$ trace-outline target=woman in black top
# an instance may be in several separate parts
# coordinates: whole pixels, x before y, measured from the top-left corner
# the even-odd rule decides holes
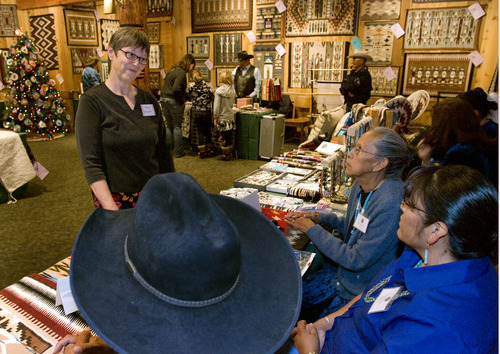
[[[81,96],[75,122],[75,129],[78,149],[86,179],[93,192],[95,205],[111,210],[116,210],[134,207],[140,192],[145,184],[153,175],[175,171],[171,151],[167,148],[165,127],[158,102],[152,94],[131,84],[142,71],[148,61],[149,43],[147,36],[143,31],[129,27],[123,27],[112,35],[108,49],[108,56],[111,62],[110,73],[107,80]]]

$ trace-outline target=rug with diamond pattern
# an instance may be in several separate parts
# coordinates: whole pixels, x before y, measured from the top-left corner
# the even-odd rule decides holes
[[[30,18],[31,36],[34,42],[40,51],[40,55],[43,59],[47,69],[49,70],[58,69],[58,63],[57,46],[55,36],[54,16],[51,14],[41,16],[31,17]]]

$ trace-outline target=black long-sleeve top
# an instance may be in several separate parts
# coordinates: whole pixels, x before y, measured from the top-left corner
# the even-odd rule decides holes
[[[366,104],[371,95],[372,85],[372,79],[367,66],[364,66],[361,70],[357,71],[353,70],[346,76],[341,85],[340,90],[341,93],[344,97],[344,102],[345,102],[347,111],[351,110],[353,104],[357,103],[361,103]]]
[[[187,98],[187,94],[186,90],[187,88],[186,71],[179,67],[175,67],[170,70],[165,77],[165,82],[161,90],[161,98],[171,98],[176,100],[179,105],[183,105]]]
[[[104,84],[100,84],[81,95],[75,121],[75,129],[77,145],[86,180],[89,185],[100,180],[106,180],[111,192],[140,192],[147,181],[156,174],[175,171],[171,150],[167,147],[165,127],[158,102],[152,94],[137,87],[135,106],[132,110],[123,97],[115,94]],[[143,114],[143,109],[153,109],[153,115],[149,116]]]

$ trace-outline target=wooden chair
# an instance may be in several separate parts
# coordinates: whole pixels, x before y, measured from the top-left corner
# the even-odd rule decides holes
[[[304,132],[307,136],[308,132],[308,128],[311,123],[312,103],[312,96],[296,96],[293,102],[293,109],[292,118],[288,119],[285,119],[285,127],[289,127],[293,128],[293,135],[288,141],[300,139],[299,143],[304,141]],[[306,113],[298,110],[303,110],[307,112]],[[297,132],[301,134],[297,137]]]

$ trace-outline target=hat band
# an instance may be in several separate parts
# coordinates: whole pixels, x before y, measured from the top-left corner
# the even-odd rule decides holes
[[[133,277],[149,292],[161,300],[174,305],[185,307],[203,307],[211,305],[220,302],[224,300],[232,294],[236,288],[239,282],[240,276],[239,273],[232,287],[228,291],[223,294],[211,299],[199,301],[192,301],[182,300],[168,296],[158,290],[150,284],[137,272],[136,268],[130,258],[128,253],[128,249],[127,245],[128,241],[128,234],[125,239],[124,248],[124,254],[128,267],[132,273]]]

